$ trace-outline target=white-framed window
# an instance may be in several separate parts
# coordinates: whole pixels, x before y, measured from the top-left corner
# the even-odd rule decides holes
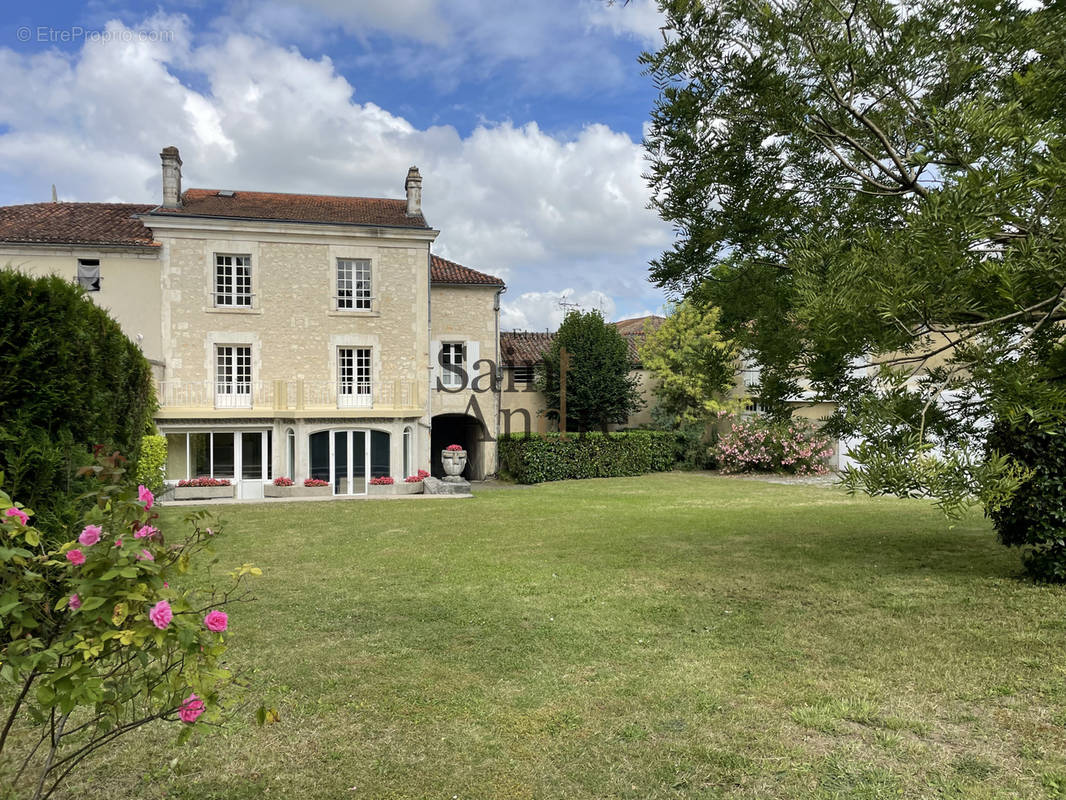
[[[239,345],[221,345],[216,348],[216,407],[251,407],[252,395],[251,362],[251,347]]]
[[[250,308],[252,304],[251,258],[249,255],[215,254],[215,284],[214,295],[216,307],[227,307]]]
[[[79,258],[77,262],[77,283],[87,291],[93,292],[101,290],[101,283],[100,264],[99,259],[83,259]]]
[[[441,367],[440,376],[442,385],[451,388],[460,387],[464,384],[462,369],[465,363],[465,344],[461,342],[446,342],[441,344],[441,354],[440,361]],[[448,369],[449,365],[459,369]]]
[[[338,352],[338,407],[370,407],[372,402],[371,348],[339,347]]]
[[[371,285],[371,263],[369,259],[337,259],[337,283],[336,306],[337,310],[370,311],[372,298]]]

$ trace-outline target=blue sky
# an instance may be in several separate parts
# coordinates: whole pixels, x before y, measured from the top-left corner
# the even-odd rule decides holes
[[[614,319],[656,311],[664,299],[647,281],[647,262],[670,243],[670,230],[649,211],[640,138],[655,96],[636,59],[661,39],[659,14],[650,0],[613,4],[599,0],[543,0],[527,3],[480,0],[314,0],[203,2],[189,0],[146,5],[98,0],[85,3],[38,3],[6,8],[0,32],[0,200],[4,204],[45,200],[55,182],[62,200],[155,201],[160,193],[158,151],[166,144],[180,147],[186,186],[401,197],[407,166],[417,164],[424,175],[424,208],[429,222],[442,231],[435,250],[442,255],[505,278],[504,323],[508,328],[553,329],[561,316],[560,298],[599,309]]]

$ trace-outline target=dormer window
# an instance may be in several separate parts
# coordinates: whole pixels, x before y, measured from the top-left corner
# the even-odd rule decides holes
[[[369,259],[337,259],[337,279],[336,310],[370,311],[372,298],[371,293],[371,264]]]
[[[252,302],[251,257],[247,255],[215,254],[215,307],[251,308]]]

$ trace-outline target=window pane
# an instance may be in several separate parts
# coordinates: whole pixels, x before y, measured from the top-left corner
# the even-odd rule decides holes
[[[263,478],[262,460],[263,456],[263,446],[262,442],[263,436],[261,432],[241,432],[241,446],[242,464],[241,477],[245,479],[254,480]]]
[[[390,475],[390,433],[379,431],[370,431],[370,441],[371,477],[381,477]]]
[[[329,431],[322,431],[309,436],[310,477],[315,479],[328,481],[330,477],[329,448]]]
[[[191,477],[211,476],[210,451],[210,433],[189,433],[189,440],[191,471]]]
[[[234,478],[234,435],[231,431],[227,433],[213,433],[213,472],[212,477],[219,478]]]

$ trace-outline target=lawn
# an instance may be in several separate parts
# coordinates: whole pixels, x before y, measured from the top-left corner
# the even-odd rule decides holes
[[[485,492],[474,498],[226,506],[220,551],[223,565],[252,561],[264,568],[255,603],[231,609],[232,663],[249,680],[249,708],[222,730],[177,749],[166,725],[132,737],[68,786],[68,796],[102,798],[655,798],[956,798],[1066,797],[1066,592],[1021,581],[1017,554],[1002,548],[978,513],[953,526],[923,502],[849,497],[840,491],[675,473],[638,478],[572,482]],[[277,724],[256,728],[252,711],[261,700],[280,710]],[[176,525],[182,513],[169,509],[163,519]]]

